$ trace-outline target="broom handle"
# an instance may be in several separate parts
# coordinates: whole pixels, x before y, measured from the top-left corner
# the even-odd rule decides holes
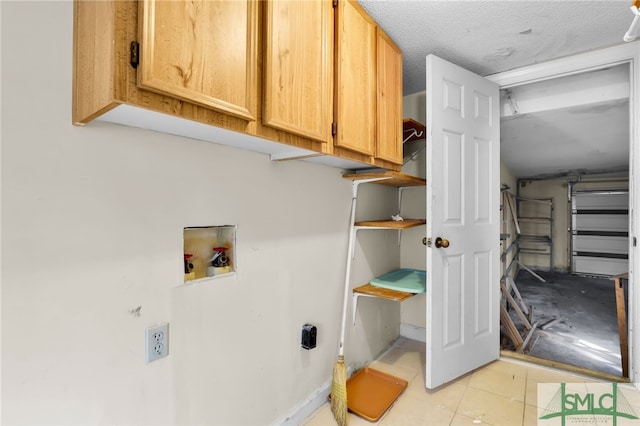
[[[351,270],[352,259],[354,255],[355,223],[355,217],[358,187],[360,184],[390,179],[390,177],[376,177],[378,178],[373,178],[358,180],[354,180],[352,184],[352,198],[350,220],[348,254],[345,274],[345,278],[342,315],[341,331],[339,345],[339,356],[344,356],[344,347],[348,304],[349,296],[349,286]]]
[[[344,356],[344,346],[346,326],[347,310],[348,305],[349,287],[350,276],[353,254],[355,227],[355,214],[357,195],[357,183],[353,182],[353,194],[351,206],[350,220],[349,237],[347,260],[345,275],[345,283],[344,288],[341,330],[339,345],[339,356]]]

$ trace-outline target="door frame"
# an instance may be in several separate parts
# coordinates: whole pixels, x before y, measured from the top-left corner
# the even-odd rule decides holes
[[[629,215],[629,304],[628,308],[629,378],[631,382],[637,382],[636,378],[640,379],[640,350],[635,350],[636,342],[640,342],[640,291],[634,291],[635,271],[640,271],[640,255],[636,255],[634,243],[640,235],[636,228],[640,226],[640,176],[635,175],[640,172],[640,41],[565,57],[484,77],[496,83],[502,89],[574,74],[601,69],[611,66],[625,63],[629,63],[629,81],[630,85],[629,110],[630,117],[629,124],[629,152],[630,156],[629,173],[629,205],[631,211]],[[640,382],[636,385],[640,390]]]

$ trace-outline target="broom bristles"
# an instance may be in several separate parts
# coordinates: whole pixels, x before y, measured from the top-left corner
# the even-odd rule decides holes
[[[331,409],[338,426],[347,426],[347,413],[348,409],[347,404],[346,374],[346,370],[343,356],[339,356],[338,360],[334,366],[331,390]]]

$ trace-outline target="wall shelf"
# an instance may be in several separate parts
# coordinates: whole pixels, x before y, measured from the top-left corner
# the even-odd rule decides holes
[[[421,178],[393,171],[383,171],[379,172],[367,172],[347,174],[342,176],[353,181],[351,221],[350,225],[349,250],[347,261],[346,279],[349,280],[351,264],[354,251],[355,237],[358,230],[363,229],[389,229],[398,231],[398,241],[400,242],[400,231],[426,224],[426,219],[404,219],[400,221],[388,220],[379,220],[354,222],[358,191],[358,185],[366,183],[374,183],[398,188],[398,214],[400,214],[403,190],[410,187],[426,186],[426,180]],[[403,301],[415,295],[414,293],[398,291],[374,286],[369,283],[353,289],[353,324],[355,324],[358,298],[363,296],[380,298],[395,301]]]
[[[404,292],[396,290],[387,289],[380,287],[376,287],[369,283],[353,289],[354,296],[360,296],[358,295],[376,297],[396,301],[403,301],[415,295],[417,293]]]
[[[549,223],[552,219],[548,217],[518,217],[518,221],[522,223],[522,222],[541,223]]]
[[[381,172],[369,172],[345,174],[343,178],[355,181],[374,179],[375,183],[388,186],[401,187],[426,186],[426,180],[422,178],[417,177],[398,172],[390,171],[383,171]]]
[[[393,301],[397,301],[401,302],[411,297],[416,295],[416,293],[405,292],[383,288],[374,286],[369,283],[353,289],[353,316],[352,321],[355,325],[358,300],[359,297],[372,297],[385,299]]]
[[[386,220],[366,221],[356,222],[355,225],[357,227],[366,228],[389,229],[408,229],[413,227],[420,226],[426,224],[426,220],[422,219],[404,219],[401,221]]]

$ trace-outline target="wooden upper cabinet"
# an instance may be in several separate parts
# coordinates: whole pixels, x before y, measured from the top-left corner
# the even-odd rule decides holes
[[[401,137],[401,53],[355,0],[325,0],[115,0],[93,1],[76,0],[74,6],[73,123],[85,124],[108,112],[132,107],[206,125],[237,132],[297,148],[284,152],[279,144],[269,148],[281,158],[299,158],[318,154],[337,157],[351,162],[396,170],[401,168],[401,144],[391,143]],[[130,49],[136,42],[140,44],[139,63],[130,60]],[[120,113],[107,117],[113,121],[123,120]],[[190,135],[190,126],[184,125],[184,133]],[[328,156],[327,164],[335,164]]]
[[[403,127],[402,104],[402,50],[377,26],[377,121],[376,152],[375,157],[397,164],[402,164],[403,154],[402,131]]]
[[[336,113],[337,130],[334,140],[334,145],[371,156],[375,154],[376,108],[376,22],[353,0],[339,0],[336,12],[337,45],[336,60]]]
[[[331,125],[333,118],[333,39],[334,27],[332,2],[327,0],[297,1],[268,0],[264,4],[264,60],[263,114],[262,121],[264,125],[325,143],[331,139]]]
[[[204,106],[250,121],[256,120],[257,97],[258,31],[258,0],[242,0],[172,1],[140,0],[140,63],[138,67],[138,85],[143,88]]]

